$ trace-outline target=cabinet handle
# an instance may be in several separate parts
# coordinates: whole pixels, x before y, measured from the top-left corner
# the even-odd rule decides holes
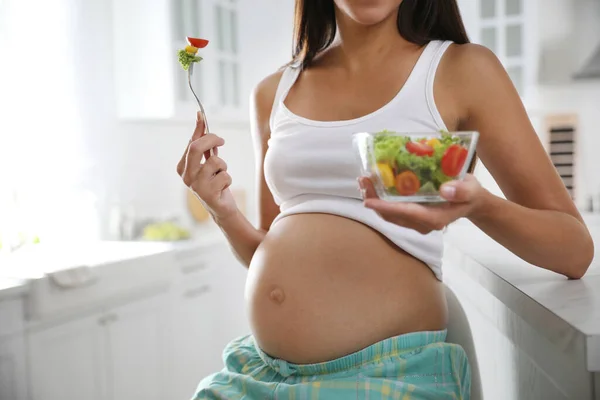
[[[201,296],[209,292],[210,292],[211,288],[209,285],[202,285],[200,287],[186,291],[183,296],[186,298],[193,298]]]
[[[110,314],[108,318],[108,323],[113,323],[117,321],[118,319],[118,315],[116,314]]]
[[[204,270],[208,268],[208,264],[205,262],[200,262],[193,264],[185,265],[181,267],[181,270],[183,274],[190,274],[199,271]]]
[[[118,320],[118,316],[115,314],[110,314],[99,318],[98,320],[98,324],[102,326],[104,326],[110,323],[114,322]]]

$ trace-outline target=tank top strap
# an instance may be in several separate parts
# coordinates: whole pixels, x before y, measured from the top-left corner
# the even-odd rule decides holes
[[[436,41],[432,47],[431,51],[429,55],[427,77],[427,82],[432,83],[442,58],[444,54],[449,47],[453,42],[451,41]]]
[[[281,104],[285,99],[288,93],[294,84],[298,77],[301,71],[301,67],[294,64],[290,64],[284,69],[277,88],[271,112],[270,118],[270,122],[271,130],[273,130],[275,116]]]
[[[453,42],[451,41],[437,41],[430,61],[425,83],[425,88],[426,102],[430,112],[436,123],[440,129],[448,130],[443,120],[435,103],[434,90],[434,84],[437,71],[443,56]]]

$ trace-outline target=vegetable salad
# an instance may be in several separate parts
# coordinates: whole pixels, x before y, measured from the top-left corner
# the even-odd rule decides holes
[[[204,39],[187,37],[188,44],[185,48],[178,51],[178,58],[179,62],[183,69],[187,71],[191,64],[202,61],[202,57],[197,55],[199,49],[203,48],[207,46],[209,42]]]
[[[375,135],[373,145],[376,162],[383,185],[390,194],[403,196],[436,194],[442,184],[456,178],[462,170],[468,156],[468,149],[462,142],[460,137],[453,136],[447,132],[443,131],[440,137],[433,138],[408,136],[399,136],[387,131],[383,131]]]

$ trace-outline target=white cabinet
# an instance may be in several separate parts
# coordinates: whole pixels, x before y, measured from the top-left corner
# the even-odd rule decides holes
[[[164,347],[166,342],[163,336],[165,297],[160,295],[143,300],[53,327],[34,332],[29,335],[29,361],[31,372],[30,380],[33,400],[89,399],[94,400],[164,399],[162,391],[165,387],[164,374]]]
[[[27,400],[28,396],[27,391],[26,368],[26,353],[24,340],[23,303],[20,297],[0,300],[0,400]]]
[[[93,400],[107,400],[106,347],[106,332],[103,326],[104,322],[102,314],[97,314],[37,332],[32,332],[29,336],[29,352],[30,380],[32,400],[88,399]]]
[[[171,52],[170,43],[168,39],[170,7],[170,0],[113,0],[112,5],[112,23],[114,32],[112,44],[114,64],[115,92],[118,117],[127,119],[170,118],[175,111],[173,84],[173,76],[177,54]]]
[[[143,399],[148,400],[161,400],[168,398],[164,393],[166,383],[164,379],[167,366],[165,362],[165,349],[166,341],[164,336],[165,328],[165,296],[156,296],[151,299],[137,302],[115,309],[106,316],[107,320],[106,324],[108,344],[108,360],[109,380],[111,392],[110,399],[117,400]]]
[[[171,398],[186,399],[191,397],[194,390],[202,378],[222,368],[221,354],[223,349],[216,342],[218,330],[216,316],[218,305],[214,284],[208,283],[199,283],[174,292],[173,327],[173,368],[174,372]]]
[[[25,356],[25,346],[23,336],[19,334],[8,337],[0,337],[0,400],[27,400],[27,395],[26,367]]]
[[[178,255],[178,274],[172,293],[172,331],[171,335],[173,344],[171,398],[190,398],[198,384],[203,378],[224,368],[222,357],[224,348],[230,340],[245,333],[246,319],[244,314],[243,295],[244,291],[245,271],[234,258],[228,246],[220,244],[207,249],[194,248],[181,251]]]
[[[96,311],[89,311],[90,303],[70,316],[59,313],[61,320],[43,320],[31,322],[27,333],[30,400],[135,400],[190,399],[199,382],[205,377],[223,368],[222,351],[229,341],[248,332],[244,306],[245,269],[235,260],[228,247],[221,242],[215,244],[179,249],[166,261],[157,259],[169,272],[170,282],[142,292],[134,299],[109,298],[113,305],[97,306]],[[26,400],[26,396],[16,398],[13,393],[20,393],[18,388],[4,389],[6,382],[20,382],[13,377],[25,377],[25,362],[15,367],[12,354],[16,348],[12,342],[3,347],[2,333],[0,329],[0,400]],[[81,288],[79,296],[90,296],[92,288]],[[67,311],[76,312],[73,304]],[[123,270],[122,277],[129,277]]]

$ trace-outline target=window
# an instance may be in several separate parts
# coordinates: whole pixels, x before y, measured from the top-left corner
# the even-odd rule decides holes
[[[173,19],[172,29],[173,47],[173,58],[177,72],[180,68],[177,58],[175,55],[179,49],[184,48],[187,44],[185,38],[189,36],[194,37],[202,37],[202,16],[200,12],[203,0],[173,0],[173,7],[172,11]],[[181,73],[175,74],[176,84],[176,99],[182,102],[193,101],[193,96],[188,86],[187,74]],[[203,68],[195,68],[192,77],[192,84],[197,95],[202,98],[204,86],[202,80],[203,72]]]
[[[480,43],[487,47],[495,53],[504,65],[519,93],[523,96],[526,84],[525,78],[525,42],[524,23],[525,19],[524,14],[524,0],[480,0],[480,16],[481,20],[480,37]]]
[[[78,12],[73,12],[67,0],[57,0],[50,2],[36,2],[36,12],[32,13],[30,1],[0,2],[0,49],[3,57],[0,69],[0,110],[7,110],[0,119],[0,254],[38,240],[38,236],[42,242],[92,238],[94,233],[84,216],[93,217],[82,202],[73,199],[86,191],[91,184],[87,179],[90,165],[82,135],[81,110],[73,50],[75,43]],[[51,46],[36,46],[36,59],[45,60],[42,73],[39,62],[22,62],[23,43],[38,43],[40,31]]]
[[[239,27],[238,4],[236,0],[172,0],[172,32],[173,53],[186,46],[185,37],[190,36],[202,37],[211,40],[211,45],[202,51],[204,59],[199,68],[194,68],[192,83],[194,89],[206,107],[212,110],[235,110],[241,106],[240,70],[238,27]],[[187,74],[177,73],[176,78],[176,97],[179,102],[193,102],[193,96],[188,86]],[[178,65],[176,70],[181,69]]]
[[[215,5],[215,19],[217,32],[218,66],[219,93],[220,105],[226,107],[239,107],[240,103],[239,72],[238,41],[237,34],[238,18],[235,0],[220,0]]]

